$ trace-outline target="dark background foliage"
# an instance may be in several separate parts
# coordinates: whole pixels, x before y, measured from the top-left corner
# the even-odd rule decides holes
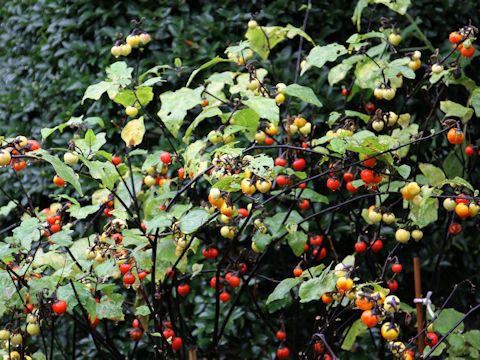
[[[161,87],[161,92],[184,85],[192,69],[218,55],[222,55],[225,47],[230,43],[244,38],[246,23],[253,12],[261,25],[293,25],[301,28],[305,11],[298,11],[303,2],[286,0],[268,1],[173,1],[88,1],[13,0],[4,2],[0,8],[0,134],[7,136],[23,134],[30,138],[41,139],[40,130],[66,121],[72,116],[100,116],[104,120],[109,134],[110,120],[122,116],[119,108],[106,101],[81,105],[81,98],[87,86],[104,78],[104,70],[113,60],[109,50],[121,32],[125,36],[132,27],[130,20],[145,17],[144,27],[152,36],[153,40],[141,65],[144,70],[156,65],[173,64],[175,58],[181,58],[185,69],[182,75],[167,75],[168,82]],[[459,237],[448,250],[440,267],[436,268],[434,254],[441,250],[441,233],[433,234],[429,242],[412,246],[412,253],[421,254],[426,288],[434,287],[437,299],[448,294],[451,289],[437,286],[439,279],[446,284],[453,284],[469,276],[475,276],[480,258],[478,247],[473,246],[478,230],[474,230]],[[466,24],[470,19],[475,26],[480,24],[477,0],[415,0],[409,11],[429,40],[444,53],[449,49],[448,33]],[[343,43],[356,30],[350,19],[353,13],[354,2],[341,0],[314,0],[306,31],[319,44],[334,42]],[[243,318],[244,329],[240,328],[226,334],[225,345],[237,341],[230,351],[238,357],[249,357],[249,352],[259,353],[272,336],[254,324],[258,316],[250,312],[237,314]],[[314,70],[309,77],[301,80],[315,89],[325,106],[318,118],[327,118],[328,112],[342,105],[343,101],[338,87],[331,89],[326,82],[327,71]],[[280,44],[272,54],[277,76],[286,84],[293,81],[298,39]],[[44,194],[55,189],[51,183],[52,171],[36,167],[28,172],[28,185],[36,203],[49,204]],[[370,20],[372,28],[378,28],[380,16],[393,16],[402,30],[410,25],[407,20],[382,7],[382,11],[370,17],[371,6],[365,10],[362,31],[366,30]],[[288,265],[278,271],[279,259],[272,259],[266,272],[275,272],[277,277],[290,276],[290,270],[295,264],[293,259],[280,259]],[[309,332],[312,324],[286,324],[298,336],[291,341],[304,343],[300,337]],[[72,136],[69,130],[48,139],[48,146],[64,146]],[[474,57],[465,73],[479,84],[478,57]],[[0,176],[1,186],[12,194],[18,190],[15,185],[6,185],[12,178],[12,173],[2,172]],[[464,292],[452,301],[462,310],[467,303],[473,303],[470,293]],[[448,95],[462,103],[466,95],[461,87],[454,87]],[[203,313],[196,321],[203,331],[208,331],[208,321],[212,314]],[[413,290],[412,277],[400,275],[401,288]],[[429,111],[421,102],[409,106],[421,115]],[[334,234],[340,239],[342,232],[350,230],[348,224],[339,224]],[[203,304],[203,298],[211,289],[198,290],[196,303]],[[418,39],[413,38],[405,47],[421,47],[425,45]],[[259,287],[260,300],[273,289]],[[352,250],[353,242],[338,247],[347,253]],[[440,164],[447,153],[439,149],[436,155]],[[478,176],[474,172],[471,179],[478,188]],[[113,151],[117,139],[112,139],[109,150]],[[479,131],[472,129],[472,142]],[[313,314],[304,318],[313,318],[316,309],[308,309]],[[441,146],[441,141],[424,146]],[[240,344],[237,339],[250,339]],[[410,264],[405,274],[411,274]],[[8,200],[2,199],[0,205],[4,205]],[[472,319],[470,327],[477,327]],[[433,149],[422,149],[431,154]],[[243,301],[249,303],[247,296]]]

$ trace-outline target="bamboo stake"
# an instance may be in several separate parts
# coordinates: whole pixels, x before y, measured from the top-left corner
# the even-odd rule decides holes
[[[424,323],[423,314],[423,303],[416,303],[417,317],[417,333],[421,335],[417,339],[417,346],[421,357],[423,355],[424,347],[424,336],[422,332]],[[420,264],[420,260],[418,257],[414,257],[413,261],[414,269],[414,274],[415,298],[422,298],[421,281]]]

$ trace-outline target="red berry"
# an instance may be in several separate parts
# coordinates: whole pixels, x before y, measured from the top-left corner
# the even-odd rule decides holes
[[[463,194],[459,194],[457,198],[456,199],[456,203],[458,204],[463,203],[467,204],[469,203],[469,199]]]
[[[238,268],[241,274],[243,274],[247,271],[247,267],[246,264],[242,263],[239,263],[238,266]]]
[[[308,183],[303,183],[297,186],[301,189],[305,189],[307,184]]]
[[[27,149],[28,147],[30,151],[32,151],[36,150],[40,148],[40,145],[36,140],[30,139],[28,140],[27,141]],[[27,153],[27,150],[26,151]]]
[[[121,159],[122,160],[120,156],[113,155],[112,158],[111,162],[116,166],[117,166],[121,163]]]
[[[60,315],[64,313],[67,309],[67,303],[63,300],[58,300],[60,301],[56,301],[52,306],[52,310],[58,315]]]
[[[282,341],[286,339],[286,333],[283,331],[280,330],[276,332],[276,336],[279,341]]]
[[[317,257],[315,258],[320,261],[326,256],[327,252],[326,248],[324,246],[319,252],[316,248],[313,252],[313,255]]]
[[[123,240],[123,236],[119,233],[115,233],[112,237],[112,238],[115,242],[116,244],[120,244]]]
[[[47,217],[47,222],[52,225],[55,224],[56,221],[56,217],[52,215]]]
[[[282,175],[279,175],[276,177],[276,181],[278,185],[282,187],[286,185],[288,180],[287,179],[286,177]]]
[[[133,328],[129,333],[129,335],[132,341],[139,341],[141,338],[143,334],[143,333],[142,329],[138,328]]]
[[[26,304],[26,306],[24,310],[25,313],[32,313],[34,309],[34,306],[31,304]]]
[[[350,182],[354,180],[354,175],[350,172],[345,172],[343,175],[343,177],[346,182]]]
[[[361,241],[356,243],[355,244],[355,251],[358,253],[363,253],[367,248],[367,244],[365,242]]]
[[[310,202],[306,199],[304,199],[299,205],[302,210],[304,210],[308,208],[310,204]]]
[[[303,170],[304,169],[306,165],[306,161],[303,158],[299,158],[301,159],[298,159],[294,162],[293,162],[292,166],[294,170],[299,171]]]
[[[184,297],[189,293],[190,289],[189,285],[187,284],[177,285],[177,290],[180,295]]]
[[[375,105],[370,102],[364,105],[364,109],[367,114],[373,114],[375,110]]]
[[[51,224],[50,230],[52,233],[56,233],[60,231],[60,225],[58,224],[53,224],[52,226]]]
[[[167,328],[167,329],[163,331],[163,334],[167,340],[168,339],[171,337],[175,336],[175,334],[173,330],[169,328]]]
[[[430,346],[431,347],[435,346],[438,342],[438,336],[434,333],[428,333],[425,337],[425,341],[426,345]]]
[[[358,188],[354,187],[352,183],[353,182],[347,182],[346,187],[346,188],[349,192],[354,193],[358,191]]]
[[[373,182],[374,178],[374,175],[372,171],[368,169],[364,169],[361,173],[361,179],[363,180],[365,184],[369,184]]]
[[[378,239],[376,240],[371,242],[371,248],[373,252],[377,252],[381,250],[383,248],[383,244],[382,240]]]
[[[180,179],[184,179],[185,171],[183,167],[179,169],[178,170],[178,175]]]
[[[370,158],[372,156],[367,155],[363,157],[365,158],[363,159],[369,159],[363,161],[364,165],[370,167],[374,167],[376,163],[376,157]]]
[[[228,301],[229,301],[230,297],[230,294],[227,292],[221,292],[219,296],[220,300],[224,303]]]
[[[400,273],[402,270],[402,265],[398,263],[392,264],[392,268],[391,266],[393,272],[396,273]]]
[[[236,276],[230,276],[229,280],[228,278],[229,285],[233,287],[234,288],[238,287],[240,283],[240,278]]]
[[[108,208],[108,207],[104,209],[103,212],[106,217],[111,217],[114,215],[110,213],[113,211],[113,208]]]
[[[475,152],[472,146],[467,146],[465,149],[465,153],[469,156],[473,156],[474,152]]]
[[[289,349],[286,347],[280,347],[279,349],[278,347],[276,354],[277,352],[277,357],[280,359],[284,359],[288,357],[290,353]]]
[[[448,232],[452,235],[458,235],[462,230],[462,226],[458,223],[454,223],[450,225],[449,224]]]
[[[295,277],[299,277],[303,274],[303,270],[301,268],[297,267],[293,269],[293,273]]]
[[[264,141],[265,144],[268,145],[272,145],[274,143],[274,139],[270,137],[267,137]]]
[[[132,323],[132,326],[135,328],[141,327],[140,321],[136,318],[135,318]]]
[[[138,278],[141,279],[145,278],[147,276],[147,272],[145,271],[141,271],[143,272],[138,273]]]
[[[179,350],[183,345],[183,342],[181,338],[179,337],[174,337],[172,341],[172,349],[175,351]]]
[[[309,147],[309,146],[304,140],[302,143],[302,148],[308,149]]]
[[[89,313],[88,318],[90,321],[91,326],[94,328],[99,324],[100,320],[98,317],[95,317],[95,318],[92,322],[91,317]]]
[[[317,246],[321,246],[323,241],[323,240],[322,236],[318,235],[317,235],[310,237],[309,241],[310,243],[311,244]]]
[[[285,167],[287,163],[286,159],[279,157],[278,156],[275,160],[275,165],[278,166]]]
[[[391,279],[387,281],[387,284],[389,288],[392,292],[397,290],[398,288],[398,283],[395,279]]]
[[[131,266],[131,265],[127,263],[124,263],[119,265],[119,269],[122,274],[125,274],[130,270]]]
[[[171,157],[170,153],[166,152],[163,152],[160,157],[161,161],[165,164],[169,164],[171,161]]]
[[[330,190],[335,191],[339,188],[340,184],[339,180],[338,180],[334,178],[329,178],[327,181],[327,186]]]
[[[123,282],[126,287],[130,287],[135,281],[135,277],[129,270],[125,275],[124,273]]]
[[[216,278],[215,276],[211,278],[210,282],[210,286],[214,289],[216,289]],[[222,277],[219,277],[220,284],[219,287],[220,290],[223,289],[224,285],[221,283],[223,279]]]
[[[248,210],[244,208],[240,208],[239,210],[238,208],[238,213],[242,218],[246,218],[248,215]]]

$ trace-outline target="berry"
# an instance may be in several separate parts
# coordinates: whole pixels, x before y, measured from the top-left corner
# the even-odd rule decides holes
[[[285,167],[287,163],[286,159],[279,157],[278,156],[275,160],[275,165],[278,166]]]
[[[169,164],[171,161],[171,157],[170,153],[166,152],[163,152],[160,157],[161,161],[165,164]]]
[[[231,276],[228,280],[229,285],[233,287],[234,288],[238,287],[240,283],[240,278],[236,276]]]
[[[174,337],[172,341],[172,349],[175,351],[179,350],[183,345],[183,341],[182,341],[181,337]]]
[[[131,266],[131,265],[127,263],[122,263],[124,264],[120,264],[119,269],[122,274],[125,274],[130,270]]]
[[[304,199],[299,205],[302,210],[304,210],[308,208],[310,204],[310,202],[306,199]]]
[[[189,285],[187,284],[177,285],[177,290],[180,295],[184,297],[189,293],[190,289]]]
[[[347,182],[346,187],[346,188],[349,192],[354,193],[358,191],[358,188],[354,187],[352,183],[353,182]]]
[[[356,243],[355,244],[355,251],[358,253],[363,253],[367,248],[367,244],[365,242],[361,241]]]
[[[244,208],[240,208],[239,210],[238,208],[238,213],[242,218],[246,218],[248,215],[248,210]]]
[[[383,244],[382,240],[378,239],[376,240],[371,242],[371,248],[373,252],[378,252],[383,248]]]
[[[286,185],[288,181],[286,177],[282,175],[278,175],[276,178],[276,181],[278,185],[282,187]]]
[[[303,158],[299,158],[301,159],[298,159],[294,162],[293,162],[292,166],[294,170],[298,171],[302,171],[305,167],[306,166],[306,162]]]
[[[143,334],[143,333],[142,329],[138,328],[133,328],[129,333],[129,335],[132,341],[139,341],[141,338]]]
[[[400,273],[402,270],[402,265],[398,263],[392,264],[392,268],[391,266],[393,272],[396,273]]]
[[[387,284],[389,288],[392,292],[397,290],[398,288],[398,283],[395,279],[391,279],[387,281]]]
[[[465,153],[469,156],[473,156],[473,155],[475,152],[473,148],[471,147],[473,146],[467,146],[465,149]]]
[[[295,277],[300,277],[302,275],[303,271],[301,268],[297,267],[295,269],[294,267],[293,273]]]
[[[364,169],[361,173],[361,178],[365,184],[369,184],[373,182],[374,178],[373,172],[372,171],[368,169]]]
[[[327,181],[327,186],[330,190],[335,191],[339,188],[340,184],[339,180],[338,180],[334,178],[329,178]]]
[[[456,44],[461,41],[462,37],[458,32],[451,32],[449,36],[449,40],[452,44]]]
[[[426,345],[430,346],[431,347],[435,346],[438,342],[438,336],[434,333],[428,333],[425,337],[425,341]]]
[[[279,347],[276,353],[278,358],[281,359],[285,359],[289,356],[290,352],[288,348],[286,347]]]
[[[283,331],[280,330],[276,332],[276,336],[279,341],[284,341],[286,338],[286,333]]]
[[[63,300],[58,300],[60,301],[56,301],[52,306],[52,310],[58,315],[60,315],[64,313],[67,309],[67,303]]]
[[[124,284],[127,288],[135,282],[135,277],[129,270],[128,272],[124,274],[123,278],[123,282]]]
[[[353,181],[354,179],[354,175],[350,172],[345,172],[343,175],[344,180],[348,183],[349,182]]]
[[[121,162],[122,160],[120,156],[114,155],[112,157],[111,163],[115,165],[116,166],[118,166]]]
[[[227,292],[221,292],[219,296],[220,300],[224,303],[228,301],[229,301],[230,297],[230,294]]]

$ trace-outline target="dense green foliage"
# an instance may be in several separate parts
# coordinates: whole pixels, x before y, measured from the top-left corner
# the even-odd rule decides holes
[[[358,320],[361,313],[340,300],[341,325],[323,326],[336,310],[319,302],[322,292],[334,292],[336,278],[329,265],[343,260],[355,268],[355,283],[377,290],[392,276],[388,251],[404,265],[397,277],[402,306],[414,316],[413,256],[420,257],[424,291],[431,290],[435,306],[441,306],[456,284],[468,279],[448,302],[447,309],[437,321],[439,334],[446,334],[465,312],[480,302],[479,296],[470,290],[479,284],[478,217],[463,221],[441,207],[442,196],[457,196],[461,191],[478,204],[479,173],[474,170],[479,156],[466,157],[465,145],[479,145],[480,77],[476,72],[479,51],[470,59],[454,55],[461,66],[431,81],[429,58],[437,47],[442,58],[452,50],[447,34],[469,24],[480,25],[476,1],[414,1],[406,16],[373,1],[314,1],[302,34],[305,7],[286,0],[268,2],[210,1],[119,1],[68,1],[10,1],[1,8],[0,135],[6,138],[22,135],[40,141],[43,149],[33,154],[26,169],[18,173],[7,167],[0,169],[0,218],[1,230],[0,259],[21,265],[23,271],[32,272],[27,264],[40,247],[42,279],[30,280],[31,301],[47,309],[55,297],[69,299],[69,313],[53,325],[48,309],[41,317],[47,339],[56,332],[53,359],[76,353],[76,359],[87,359],[97,350],[100,358],[120,358],[120,354],[152,358],[152,344],[160,344],[170,358],[173,354],[159,332],[165,326],[150,320],[150,328],[137,345],[127,338],[135,315],[148,324],[149,298],[162,321],[170,319],[186,346],[174,356],[186,359],[190,348],[201,356],[272,360],[279,343],[274,334],[281,328],[286,329],[291,357],[313,358],[314,333],[321,330],[340,359],[388,358],[392,355],[376,328],[371,333],[379,342],[375,346]],[[252,221],[235,220],[235,235],[230,243],[218,234],[223,223],[208,218],[204,203],[213,184],[226,191],[240,208],[252,199],[238,196],[240,178],[203,176],[219,148],[208,141],[211,130],[236,132],[236,144],[221,150],[234,158],[249,150],[256,160],[234,161],[234,169],[272,180],[284,171],[272,162],[280,154],[288,156],[289,164],[301,154],[302,139],[314,149],[303,153],[309,164],[304,174],[288,169],[294,183],[313,176],[305,192],[292,193],[275,186],[275,200],[266,206],[269,194],[256,195],[254,217],[264,221],[269,231],[264,235]],[[100,265],[85,257],[85,248],[93,243],[108,252],[98,237],[112,224],[102,215],[107,197],[115,203],[114,215],[129,224],[123,232],[125,246],[140,268],[153,269],[157,280],[164,278],[167,267],[175,264],[181,272],[156,289],[150,274],[145,281],[146,294],[124,288],[120,280],[106,279],[117,271],[116,252],[109,249],[110,259]],[[379,155],[378,170],[395,174],[380,186],[380,191],[391,191],[389,197],[364,190],[355,195],[327,190],[328,164],[360,172],[359,155]],[[262,26],[295,27],[292,36],[284,37],[263,60],[259,48],[248,68],[229,62],[224,50],[244,39],[251,13]],[[290,140],[282,130],[275,143],[296,147],[286,150],[274,148],[251,148],[260,117],[273,122],[301,114],[313,124],[312,134]],[[475,312],[447,342],[450,357],[474,359],[480,346],[474,339],[480,318]],[[240,290],[231,291],[231,302],[220,303],[209,283],[211,277],[237,268],[239,262],[247,262],[248,270],[241,283],[252,277],[230,308]],[[385,112],[412,113],[412,124],[374,135],[371,117],[363,110],[370,100]],[[117,39],[124,39],[139,18],[153,41],[128,57],[115,59],[109,52]],[[375,48],[370,55],[385,67],[386,78],[393,82],[400,71],[404,84],[394,101],[376,100],[372,93],[381,74],[365,57],[365,49]],[[48,217],[40,211],[55,201],[62,201],[62,221],[71,222],[49,242],[37,235]],[[0,282],[11,294],[0,294],[2,322],[14,322],[10,306],[22,307],[25,285],[17,281],[19,297],[4,270]],[[279,106],[245,87],[249,78],[257,76],[274,97],[277,82],[302,85],[286,91],[287,101]],[[160,152],[180,153],[166,174],[172,178],[164,187],[142,187],[152,165],[161,171]],[[351,34],[378,31],[385,17],[400,30],[403,39],[399,47],[382,47],[388,36],[377,32],[368,39],[351,40]],[[375,204],[396,212],[396,226],[370,224],[365,209]],[[395,230],[403,225],[424,230],[425,240],[396,247]],[[444,122],[446,113],[463,123],[467,141],[453,148],[443,132],[456,125]],[[415,180],[423,186],[421,208],[399,197],[400,186]],[[328,254],[322,262],[303,250],[308,235],[321,234]],[[370,241],[378,235],[386,241],[383,251],[352,255],[356,241]],[[82,156],[74,172],[55,157],[75,145]],[[140,98],[143,123],[130,121],[123,109],[132,104],[132,96]],[[85,310],[102,318],[95,344],[90,341],[94,333],[84,320]],[[406,65],[413,50],[422,50],[422,67],[414,73]],[[27,352],[43,360],[45,345],[28,339]],[[324,138],[328,130],[342,128],[355,130],[354,137]],[[114,85],[113,101],[94,85],[106,80],[127,86]],[[214,263],[204,259],[200,250],[214,244],[221,255]],[[178,260],[179,241],[193,241],[188,261]],[[406,343],[417,331],[402,314],[402,340]],[[347,59],[354,61],[345,78],[330,70]],[[189,127],[194,119],[210,110],[199,105],[205,96],[213,109],[198,126]],[[188,87],[192,72],[218,55],[225,60],[200,70]],[[312,272],[302,278],[292,278],[292,271],[299,263]],[[460,222],[464,230],[455,237],[447,235],[449,223]],[[99,301],[97,305],[76,266],[80,264]],[[191,292],[184,300],[174,288],[189,281]],[[69,185],[59,188],[51,182],[56,170]],[[258,28],[249,37],[251,48],[264,37]],[[366,5],[356,24],[352,19],[357,3]],[[411,141],[415,143],[392,157],[388,151]],[[297,80],[296,62],[307,57],[307,64]],[[308,198],[312,206],[302,213],[296,202]],[[231,314],[220,339],[211,336]],[[24,214],[32,201],[39,221]],[[124,159],[117,168],[109,162],[116,153]],[[351,327],[360,335],[343,338],[343,331]],[[297,232],[296,225],[309,215],[311,219]],[[177,177],[179,167],[185,166],[185,181]],[[272,292],[282,279],[290,286]],[[338,54],[324,45],[337,43]],[[67,267],[58,264],[58,248]],[[162,80],[140,85],[156,75]],[[355,55],[370,67],[356,65]],[[139,225],[145,220],[149,239]],[[342,89],[352,90],[352,96],[342,96]],[[230,79],[242,72],[243,82]],[[204,88],[206,79],[218,85]],[[157,264],[151,258],[159,246]],[[191,272],[205,270],[189,280]],[[316,57],[313,49],[326,49]],[[184,185],[197,175],[190,188]],[[167,91],[181,91],[168,98]],[[67,211],[66,200],[75,204]],[[158,207],[167,206],[167,216]],[[48,288],[42,296],[33,293]],[[127,147],[135,139],[137,148]],[[148,73],[154,66],[166,66]],[[435,135],[425,141],[418,138]]]

